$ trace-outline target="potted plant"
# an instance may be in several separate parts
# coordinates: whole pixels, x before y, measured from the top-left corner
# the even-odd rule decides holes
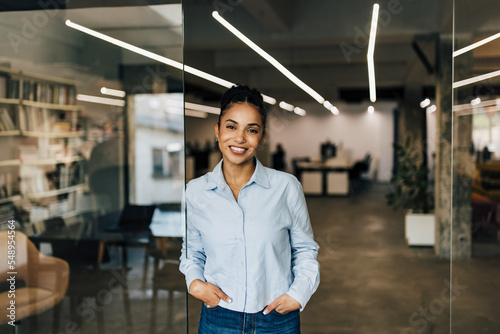
[[[408,246],[433,246],[435,241],[435,224],[433,211],[434,209],[434,194],[428,178],[429,170],[425,164],[422,151],[411,145],[412,138],[408,136],[405,141],[404,145],[395,144],[395,149],[397,154],[398,168],[396,172],[390,180],[392,191],[386,195],[387,203],[395,209],[402,209],[406,210],[405,223],[405,235]]]

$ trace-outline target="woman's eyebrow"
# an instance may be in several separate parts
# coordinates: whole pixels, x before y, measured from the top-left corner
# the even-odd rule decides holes
[[[258,123],[250,123],[246,125],[249,126],[256,126],[260,128],[262,126]],[[235,122],[237,121],[231,119],[228,119],[224,121],[226,122],[230,122],[236,124],[238,124],[238,122]]]

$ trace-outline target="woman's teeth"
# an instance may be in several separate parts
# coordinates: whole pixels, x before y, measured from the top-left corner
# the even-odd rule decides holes
[[[244,148],[232,147],[231,148],[231,149],[237,152],[242,152],[246,150]]]

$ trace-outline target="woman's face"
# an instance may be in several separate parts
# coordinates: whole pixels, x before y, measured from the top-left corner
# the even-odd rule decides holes
[[[247,103],[238,103],[226,110],[220,121],[220,128],[216,123],[215,128],[215,134],[218,139],[219,147],[222,153],[225,164],[242,165],[249,163],[253,163],[253,158],[264,139],[264,130],[260,114],[255,107]]]

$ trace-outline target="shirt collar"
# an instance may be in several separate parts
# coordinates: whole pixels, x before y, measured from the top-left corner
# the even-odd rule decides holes
[[[222,166],[223,160],[221,160],[216,166],[210,174],[208,180],[206,188],[207,190],[211,190],[216,188],[223,189],[225,188],[227,184],[224,178],[222,170]],[[252,176],[247,184],[255,183],[265,188],[270,188],[270,186],[267,173],[264,166],[260,162],[256,157],[256,167],[254,172]]]

